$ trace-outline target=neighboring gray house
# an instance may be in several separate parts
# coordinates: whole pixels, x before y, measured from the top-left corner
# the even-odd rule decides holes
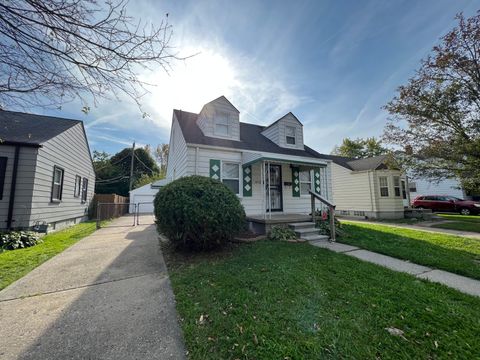
[[[18,112],[0,111],[0,229],[31,228],[44,223],[48,224],[49,230],[56,230],[83,221],[87,219],[89,204],[93,196],[95,181],[95,174],[84,127],[81,121]]]
[[[174,109],[173,114],[167,170],[167,180],[171,181],[184,176],[199,175],[210,177],[223,182],[238,196],[250,221],[264,224],[280,222],[284,219],[294,220],[307,219],[311,211],[311,189],[328,200],[332,198],[331,161],[304,144],[303,125],[293,114],[289,113],[267,126],[263,126],[241,122],[239,111],[223,96],[222,96],[204,105],[199,114]]]

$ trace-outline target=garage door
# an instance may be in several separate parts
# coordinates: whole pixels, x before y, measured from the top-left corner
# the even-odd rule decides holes
[[[142,213],[153,213],[154,209],[153,203],[154,199],[154,195],[135,195],[134,198],[134,203],[139,204],[139,212]]]

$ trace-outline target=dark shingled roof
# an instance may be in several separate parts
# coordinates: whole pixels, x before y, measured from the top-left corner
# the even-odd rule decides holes
[[[341,166],[354,171],[371,170],[386,168],[384,162],[387,155],[382,155],[374,157],[359,159],[345,157],[333,155],[322,154],[305,145],[303,150],[282,148],[260,133],[267,127],[240,122],[240,141],[236,141],[205,136],[197,124],[198,114],[193,113],[180,110],[173,110],[179,123],[186,142],[201,145],[206,145],[246,150],[258,151],[290,155],[309,157],[329,160]]]
[[[81,122],[81,121],[48,116],[1,110],[0,113],[0,143],[9,144],[18,144],[34,146],[38,146]]]
[[[174,110],[186,142],[189,143],[247,150],[267,152],[289,155],[300,156],[325,159],[322,155],[307,146],[303,150],[283,148],[273,142],[260,133],[266,128],[263,126],[240,122],[240,141],[236,141],[205,136],[198,126],[196,122],[198,114],[187,112],[180,110]]]

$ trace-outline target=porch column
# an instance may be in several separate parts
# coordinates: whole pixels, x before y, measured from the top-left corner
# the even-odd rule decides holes
[[[265,189],[265,163],[262,159],[261,168],[261,173],[260,175],[262,191],[262,210],[264,219],[266,219],[266,207],[265,196],[266,198]]]
[[[270,162],[267,163],[268,171],[268,197],[269,215],[270,220],[271,218],[271,184],[270,167]]]

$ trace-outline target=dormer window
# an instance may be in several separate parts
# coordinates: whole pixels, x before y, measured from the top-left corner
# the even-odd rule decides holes
[[[286,126],[285,128],[286,138],[286,144],[291,145],[295,145],[296,143],[296,131],[295,127],[290,126]]]
[[[215,119],[215,135],[226,136],[230,135],[229,134],[229,122],[228,115],[224,114],[218,114],[216,118]]]

